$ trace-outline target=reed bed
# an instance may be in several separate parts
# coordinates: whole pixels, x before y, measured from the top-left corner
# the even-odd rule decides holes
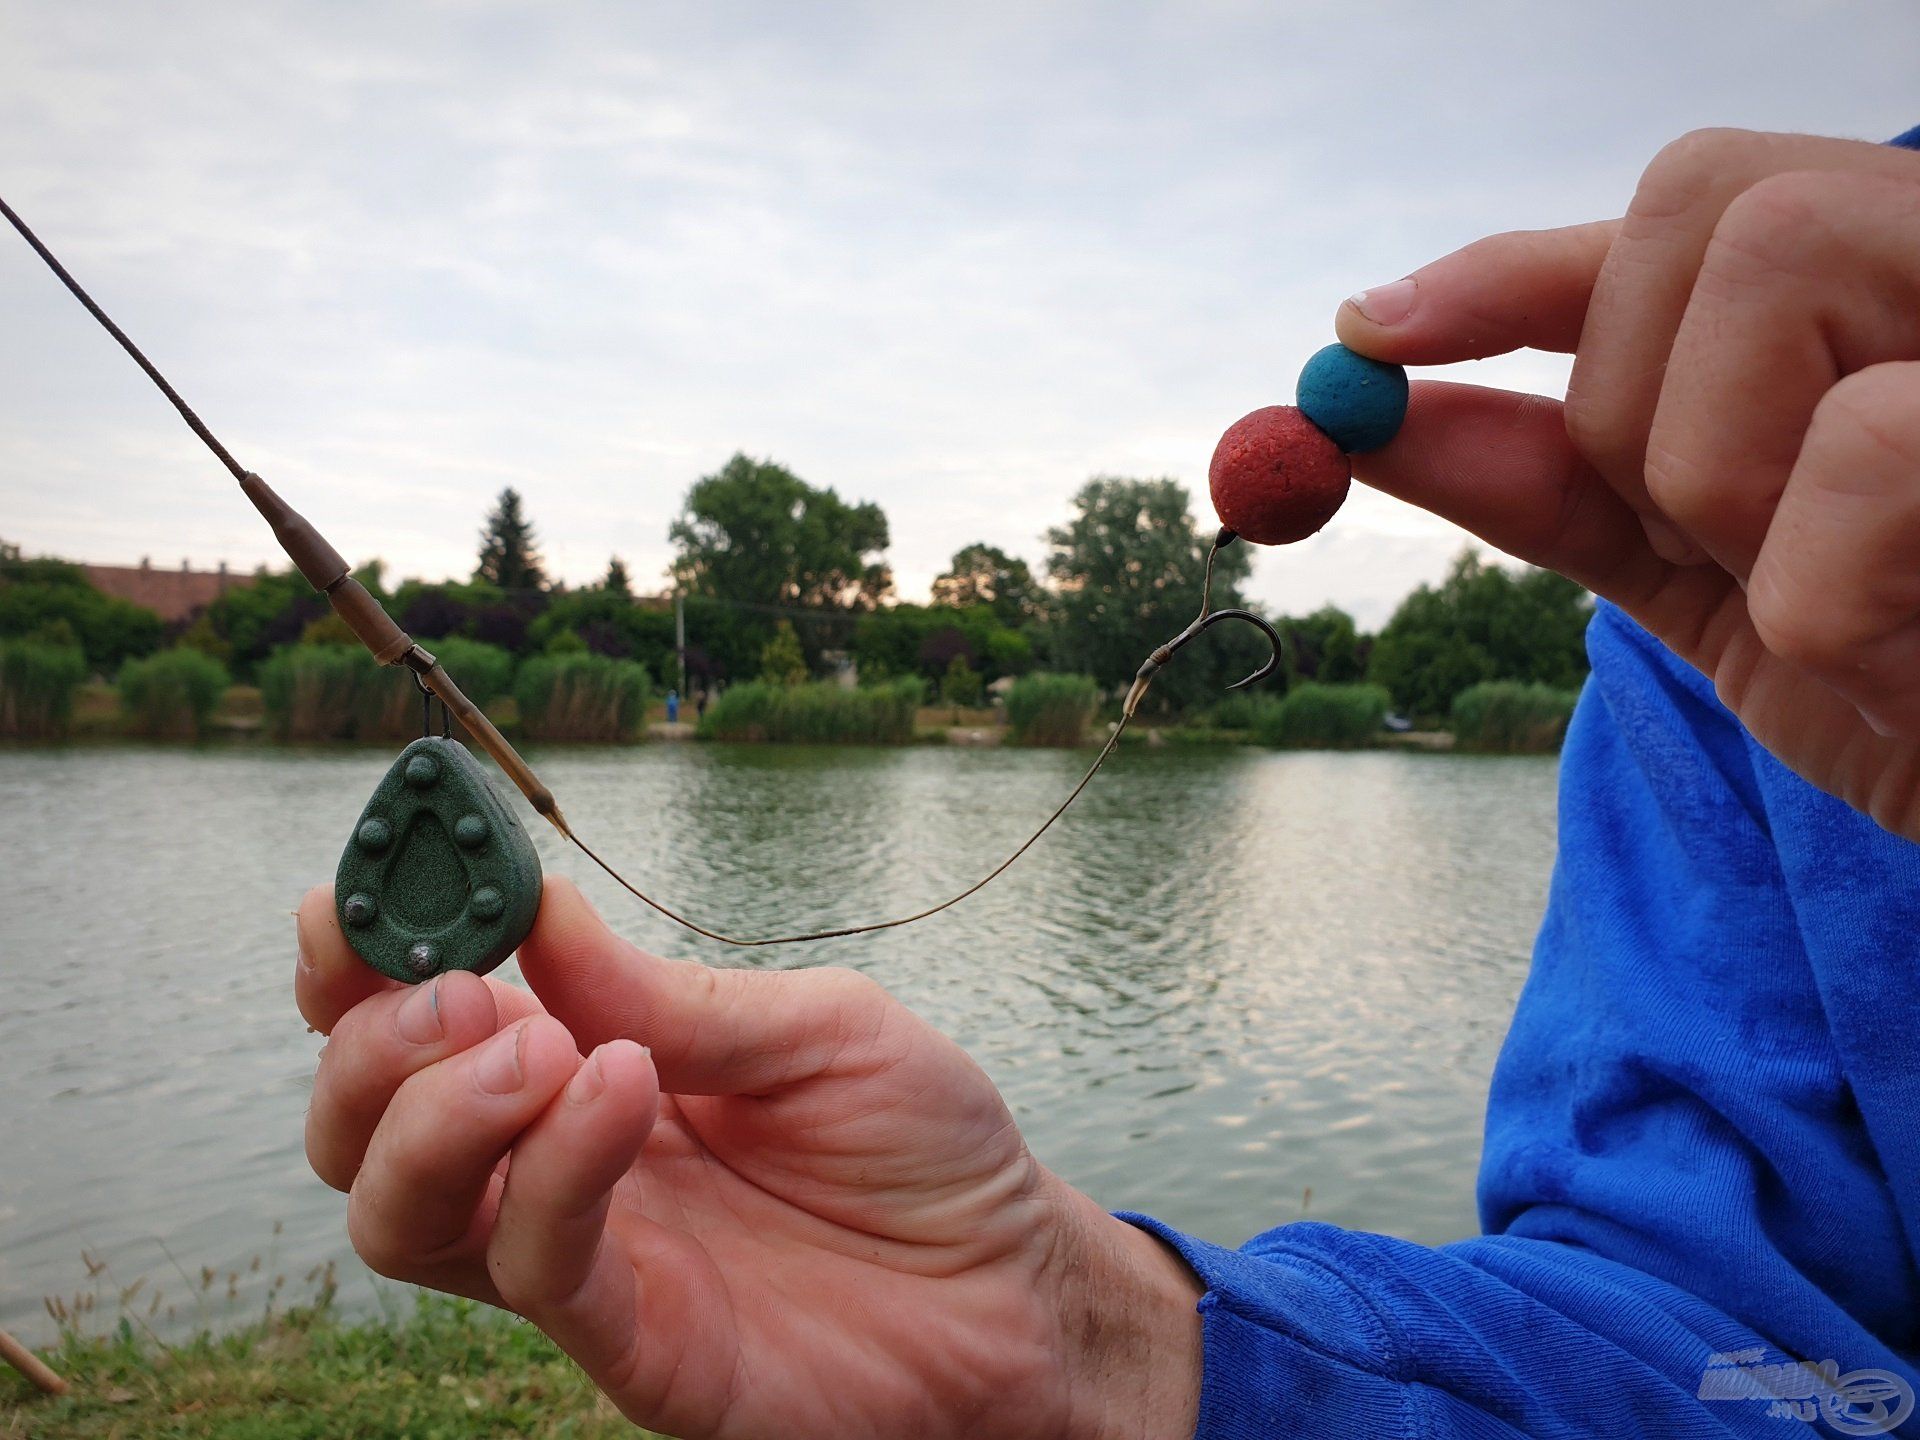
[[[523,661],[514,688],[522,731],[529,739],[547,741],[624,741],[633,738],[643,720],[650,690],[650,677],[645,667],[637,662],[578,652],[541,654]]]
[[[123,724],[132,733],[150,738],[198,740],[204,734],[209,720],[231,681],[227,670],[218,660],[192,648],[177,648],[123,664],[116,680]]]
[[[1039,746],[1077,746],[1083,744],[1099,703],[1099,688],[1091,676],[1038,672],[1017,679],[1007,692],[1006,709],[1012,739],[1019,744]]]
[[[359,702],[354,738],[365,741],[409,740],[420,735],[423,717],[420,691],[406,669],[388,666],[366,681]],[[454,635],[424,643],[471,701],[483,708],[512,689],[514,657],[502,647]],[[463,741],[471,739],[456,721],[452,732]],[[433,709],[433,724],[439,725],[438,704]]]
[[[268,729],[277,739],[301,742],[336,740],[385,741],[410,739],[422,733],[422,701],[410,671],[398,666],[381,666],[356,645],[304,644],[278,650],[260,667],[259,680]],[[508,690],[512,673],[512,658],[498,647],[453,636],[429,646],[470,699],[483,706]]]
[[[1295,685],[1276,706],[1255,712],[1253,734],[1260,744],[1284,748],[1341,749],[1371,744],[1378,736],[1392,699],[1384,687],[1367,684],[1329,684],[1305,682]]]
[[[29,639],[0,642],[0,737],[34,740],[58,739],[65,735],[71,722],[75,692],[89,674],[85,656],[81,648]]]
[[[1479,683],[1457,694],[1452,705],[1451,725],[1458,748],[1486,753],[1552,753],[1560,747],[1577,700],[1577,692],[1559,690],[1542,684],[1505,681]]]
[[[909,744],[914,738],[917,713],[927,694],[924,680],[909,677],[851,690],[825,681],[789,686],[760,681],[730,687],[712,702],[698,732],[704,739],[831,744]]]
[[[377,715],[386,701],[386,690],[396,683],[412,688],[399,670],[384,676],[372,656],[355,646],[305,644],[278,649],[259,668],[258,677],[268,729],[277,739],[301,742],[359,739],[363,716],[370,711]]]

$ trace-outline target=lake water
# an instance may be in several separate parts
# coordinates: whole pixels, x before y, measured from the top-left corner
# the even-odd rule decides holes
[[[950,913],[894,933],[753,954],[759,964],[842,963],[863,968],[973,1052],[1004,1090],[1040,1158],[1110,1208],[1141,1208],[1225,1244],[1302,1215],[1439,1243],[1475,1230],[1472,1191],[1487,1080],[1527,963],[1552,864],[1555,764],[1550,759],[1127,749],[1007,877]],[[271,1277],[340,1259],[344,1301],[363,1305],[375,1291],[344,1242],[344,1200],[313,1179],[302,1158],[302,1117],[318,1045],[291,1005],[292,905],[333,866],[360,805],[390,761],[384,752],[125,748],[0,751],[0,1325],[44,1339],[42,1296],[146,1283],[133,1305],[161,1291],[156,1327],[255,1314]],[[842,750],[658,745],[540,753],[541,767],[581,835],[666,901],[742,934],[881,919],[947,896],[995,864],[1072,786],[1087,755],[1005,750]],[[621,931],[654,949],[737,965],[741,957],[664,927],[522,809],[549,870],[576,876]],[[89,1281],[82,1249],[109,1267]],[[222,1277],[197,1300],[203,1265]]]

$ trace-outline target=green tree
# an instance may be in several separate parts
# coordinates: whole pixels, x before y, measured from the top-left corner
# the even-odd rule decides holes
[[[1574,582],[1549,571],[1530,569],[1518,573],[1484,561],[1470,548],[1457,557],[1447,577],[1438,587],[1421,586],[1406,598],[1376,638],[1368,660],[1367,678],[1390,689],[1398,709],[1429,720],[1449,714],[1455,695],[1482,681],[1507,680],[1541,684],[1560,690],[1575,690],[1587,671],[1583,637],[1590,610],[1590,596]]]
[[[1291,673],[1302,679],[1331,684],[1348,684],[1361,680],[1365,673],[1364,645],[1351,615],[1336,606],[1328,605],[1306,616],[1287,619],[1279,627],[1287,643]]]
[[[810,675],[804,654],[792,623],[782,620],[761,654],[761,680],[780,686],[795,686],[804,683]]]
[[[543,589],[547,584],[532,525],[524,513],[522,497],[513,487],[503,489],[481,532],[481,544],[474,579],[486,581],[506,591]]]
[[[963,609],[902,604],[882,608],[857,618],[850,647],[863,679],[918,675],[938,683],[954,653],[964,653],[987,681],[1027,672],[1033,664],[1033,644],[1025,632],[1004,627],[987,604]]]
[[[1051,634],[1052,668],[1091,674],[1109,691],[1128,683],[1152,650],[1185,627],[1198,611],[1211,534],[1195,525],[1186,490],[1174,481],[1102,477],[1088,482],[1075,497],[1075,514],[1068,524],[1048,530],[1049,570],[1058,597]],[[1149,701],[1162,710],[1212,703],[1223,686],[1256,668],[1265,659],[1265,644],[1245,626],[1221,625],[1186,650],[1157,679]],[[1248,547],[1241,543],[1220,552],[1214,568],[1213,602],[1222,607],[1244,604],[1238,588],[1250,569]]]
[[[672,569],[677,582],[690,593],[750,604],[849,610],[872,610],[892,589],[891,573],[879,558],[889,543],[887,520],[878,505],[845,503],[833,490],[814,487],[780,465],[735,454],[720,471],[696,481],[668,535],[678,550]]]
[[[1038,614],[1041,595],[1027,562],[986,543],[974,543],[955,552],[948,570],[932,582],[932,601],[937,606],[963,609],[985,604],[1001,624],[1014,629]]]
[[[632,600],[632,590],[628,571],[621,558],[616,555],[610,558],[608,569],[599,588],[610,594]]]
[[[271,573],[263,568],[257,571],[249,584],[228,588],[205,609],[184,638],[195,647],[228,663],[242,680],[253,678],[258,665],[278,646],[296,643],[305,627],[329,612],[328,603],[293,569]]]

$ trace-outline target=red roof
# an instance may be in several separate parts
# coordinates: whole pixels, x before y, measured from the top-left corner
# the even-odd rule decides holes
[[[183,566],[177,570],[156,569],[145,563],[139,566],[113,566],[88,564],[81,566],[89,582],[104,593],[151,610],[169,623],[190,619],[228,589],[251,584],[253,576],[231,574],[224,566],[216,571],[194,571]]]

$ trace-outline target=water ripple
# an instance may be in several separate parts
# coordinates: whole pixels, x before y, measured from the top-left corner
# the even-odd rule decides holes
[[[1405,755],[1278,755],[1127,750],[1050,835],[996,886],[921,927],[796,950],[733,952],[668,929],[527,817],[547,868],[576,876],[617,930],[648,947],[731,965],[856,964],[970,1049],[1000,1085],[1042,1158],[1109,1207],[1144,1208],[1223,1243],[1299,1216],[1309,1186],[1313,1216],[1438,1242],[1469,1231],[1484,1090],[1542,906],[1553,841],[1553,764]],[[378,752],[128,749],[0,752],[0,1046],[12,1078],[0,1136],[0,1324],[37,1332],[41,1295],[79,1286],[81,1246],[110,1257],[118,1284],[149,1275],[188,1323],[199,1314],[153,1236],[188,1267],[241,1272],[241,1294],[327,1259],[342,1259],[350,1298],[367,1293],[344,1243],[341,1200],[306,1173],[299,1138],[317,1040],[290,1005],[291,908],[307,885],[330,876],[351,820],[391,759]],[[664,747],[549,751],[539,761],[578,828],[643,886],[698,918],[745,933],[832,926],[918,909],[971,883],[1016,846],[1077,778],[1086,756],[1047,752]]]

